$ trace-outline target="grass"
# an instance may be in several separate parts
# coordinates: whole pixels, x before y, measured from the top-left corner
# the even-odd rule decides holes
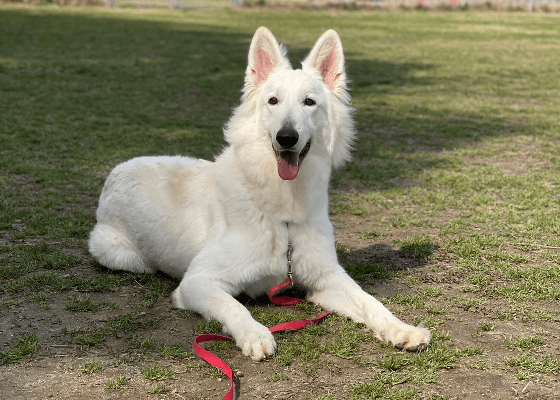
[[[267,25],[289,48],[292,61],[303,59],[315,37],[328,28],[338,29],[344,42],[359,135],[352,163],[332,176],[331,214],[336,221],[337,256],[350,275],[371,292],[381,291],[387,306],[405,320],[424,324],[433,330],[434,343],[425,353],[409,355],[384,347],[361,326],[336,315],[299,333],[276,334],[280,346],[274,362],[263,365],[272,384],[283,379],[282,368],[291,366],[312,385],[321,375],[349,377],[338,359],[357,368],[376,367],[376,377],[330,395],[315,389],[312,396],[323,398],[451,398],[464,395],[452,389],[461,385],[454,376],[497,369],[510,381],[533,381],[538,395],[538,383],[558,374],[558,332],[560,293],[560,160],[557,63],[560,30],[556,15],[512,13],[429,12],[356,13],[207,10],[186,11],[2,6],[0,10],[0,104],[3,119],[0,125],[0,277],[0,317],[3,322],[30,306],[38,313],[51,312],[62,298],[60,312],[85,318],[107,312],[109,316],[95,325],[65,326],[76,346],[104,351],[104,345],[118,343],[131,364],[153,358],[170,362],[192,359],[187,344],[159,339],[158,334],[168,328],[167,318],[179,319],[195,332],[221,333],[221,326],[192,313],[160,310],[178,282],[160,274],[151,276],[107,272],[87,255],[87,236],[94,223],[97,200],[106,175],[118,163],[139,155],[184,154],[210,159],[224,147],[221,130],[240,94],[249,41],[257,25]],[[0,353],[1,363],[13,363],[29,358],[41,347],[40,332],[15,331]],[[319,312],[309,305],[282,311],[260,305],[249,307],[254,317],[267,326]],[[125,287],[139,290],[123,309],[114,301]],[[171,369],[146,367],[150,377],[173,376]],[[145,390],[162,394],[170,388],[160,384]],[[120,388],[126,381],[118,378],[106,388]],[[227,343],[220,353],[238,353]],[[462,385],[473,399],[474,385]],[[323,360],[334,363],[326,372]],[[204,373],[193,367],[188,373]]]
[[[152,336],[150,336],[146,338],[144,338],[138,335],[134,335],[129,339],[128,344],[128,348],[131,349],[149,349],[154,346],[154,342]]]
[[[53,295],[49,293],[41,292],[39,293],[33,293],[27,296],[26,299],[33,302],[38,303],[40,307],[47,310],[51,308],[50,307],[48,303],[53,300]]]
[[[97,310],[98,305],[94,304],[90,295],[81,296],[76,298],[72,297],[68,299],[65,306],[67,310],[74,311],[88,311]]]
[[[169,387],[163,384],[155,384],[149,388],[148,393],[153,394],[161,394],[166,393],[170,391]]]
[[[85,364],[81,371],[85,374],[90,374],[95,373],[101,371],[102,367],[99,361],[93,361]]]
[[[128,333],[156,327],[158,322],[154,319],[148,319],[140,318],[139,313],[133,312],[134,313],[124,314],[110,318],[103,327],[86,328],[74,327],[65,327],[63,332],[72,336],[75,344],[93,346],[98,346],[105,342],[109,336],[115,336],[120,332]],[[129,343],[129,348],[145,347],[150,347],[152,343],[149,338],[138,343],[138,339],[133,337]]]
[[[425,235],[414,235],[410,237],[402,240],[397,241],[397,243],[400,247],[400,253],[405,257],[416,259],[423,259],[433,254],[436,248],[429,237]]]
[[[175,375],[175,371],[166,366],[157,365],[149,367],[147,366],[141,369],[141,372],[144,377],[149,380],[156,381],[169,380],[174,379]]]
[[[345,268],[348,273],[352,278],[356,280],[363,281],[367,279],[381,279],[388,278],[394,275],[387,267],[381,264],[376,264],[360,262],[349,262],[345,264]]]
[[[13,299],[11,300],[5,301],[0,303],[0,311],[4,309],[8,309],[12,308],[17,307],[21,304],[19,300],[15,299]]]
[[[365,239],[363,240],[372,239],[381,236],[381,234],[377,231],[373,230],[369,230],[358,234],[357,237],[360,239]]]
[[[535,357],[527,354],[523,354],[518,356],[507,359],[507,364],[512,367],[516,368],[516,373],[523,372],[531,374],[537,373],[550,374],[557,374],[560,370],[560,360],[551,358],[547,356],[543,357]]]
[[[494,330],[495,329],[497,325],[493,323],[484,323],[480,325],[480,329],[485,332],[489,332]]]
[[[194,355],[190,352],[183,350],[183,344],[177,345],[162,345],[158,348],[158,352],[161,357],[169,358],[174,359],[193,359]]]
[[[12,348],[9,349],[0,353],[0,363],[4,364],[8,364],[15,363],[25,358],[29,357],[40,348],[41,342],[36,332],[28,333],[21,336],[16,340]]]
[[[267,378],[267,382],[273,383],[278,382],[282,380],[286,379],[284,373],[280,372],[275,372],[271,377]]]
[[[126,382],[126,378],[123,376],[119,376],[119,377],[113,380],[108,380],[106,383],[106,389],[119,389],[123,387]]]
[[[543,344],[544,340],[540,337],[531,336],[529,337],[517,337],[512,339],[505,342],[506,347],[511,348],[516,348],[520,350],[525,350],[530,349]]]

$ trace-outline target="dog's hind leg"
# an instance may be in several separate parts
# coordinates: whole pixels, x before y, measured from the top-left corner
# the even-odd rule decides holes
[[[99,263],[110,269],[117,270],[122,270],[140,273],[153,273],[155,272],[138,253],[136,249],[124,233],[109,225],[99,222],[91,233],[89,241],[89,251]]]

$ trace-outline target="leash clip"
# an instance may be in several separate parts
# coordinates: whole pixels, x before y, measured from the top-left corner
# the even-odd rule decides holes
[[[291,255],[293,251],[293,247],[291,243],[288,243],[288,249],[286,255],[287,255],[288,269],[287,275],[290,282],[290,284],[289,288],[292,288],[293,286],[293,278],[292,280],[293,275],[292,270]]]

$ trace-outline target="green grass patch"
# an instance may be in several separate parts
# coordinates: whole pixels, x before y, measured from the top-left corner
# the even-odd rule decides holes
[[[154,343],[153,337],[149,336],[145,338],[139,335],[133,335],[128,341],[128,348],[131,349],[149,349],[153,347]]]
[[[488,364],[487,366],[487,361],[483,360],[479,360],[477,361],[469,362],[467,365],[468,368],[476,370],[485,370],[489,369]]]
[[[123,387],[126,382],[126,378],[124,376],[120,376],[116,378],[117,379],[107,381],[105,387],[107,389],[119,389]]]
[[[160,345],[158,348],[158,354],[162,357],[174,359],[194,359],[194,355],[190,352],[183,349],[183,344],[177,345]]]
[[[369,210],[362,205],[361,205],[359,201],[348,201],[348,197],[341,194],[333,194],[331,201],[330,214],[347,214],[366,217],[370,214]]]
[[[347,256],[348,250],[347,246],[341,243],[337,242],[335,242],[335,248],[339,262],[342,263],[345,261]]]
[[[41,293],[34,293],[27,296],[26,299],[28,300],[39,304],[41,308],[48,309],[51,307],[47,304],[52,301],[54,297],[51,293],[39,292]]]
[[[162,394],[166,393],[170,391],[170,388],[164,384],[155,384],[148,389],[148,393],[153,394]]]
[[[12,348],[0,353],[0,362],[3,364],[8,364],[15,363],[25,358],[29,357],[40,348],[41,342],[39,338],[35,332],[25,334],[17,338]]]
[[[397,241],[397,243],[400,247],[399,253],[404,257],[420,260],[425,259],[430,256],[434,253],[437,247],[432,242],[431,238],[426,235],[414,235],[406,239]]]
[[[142,368],[141,371],[142,375],[147,379],[154,381],[158,381],[175,379],[175,371],[166,366],[156,365],[154,366],[147,366]]]
[[[375,238],[381,236],[381,233],[373,229],[371,230],[370,230],[357,234],[357,238],[366,240]]]
[[[363,344],[374,341],[374,335],[370,332],[364,331],[363,326],[352,322],[343,317],[333,314],[319,325],[309,325],[302,330],[295,333],[289,333],[281,334],[281,343],[274,358],[276,362],[284,366],[292,365],[296,360],[300,363],[305,364],[316,361],[321,354],[330,354],[341,358],[352,359],[358,362],[359,355]]]
[[[542,357],[537,357],[527,354],[522,354],[515,357],[509,358],[506,362],[507,365],[513,367],[518,371],[528,373],[557,374],[560,370],[560,359],[552,358],[546,356]]]
[[[403,281],[405,284],[412,288],[413,287],[421,283],[421,279],[417,276],[415,276],[409,275],[404,278]]]
[[[480,329],[485,332],[489,332],[495,330],[495,329],[497,326],[497,324],[487,322],[480,325]]]
[[[285,377],[284,373],[280,372],[275,372],[271,377],[267,378],[267,382],[273,383],[278,382],[284,379],[285,379]]]
[[[142,321],[139,314],[135,312],[110,318],[103,327],[85,328],[76,327],[72,328],[65,327],[63,332],[72,336],[75,343],[83,345],[97,346],[105,342],[108,337],[116,335],[119,332],[127,333],[156,327],[158,324],[156,320],[150,318]],[[137,340],[132,337],[132,344],[136,346]],[[145,344],[148,342],[142,341],[141,344]]]
[[[344,268],[353,279],[360,281],[370,279],[385,279],[394,276],[394,272],[390,271],[386,265],[369,263],[359,262],[348,262],[344,264]]]
[[[404,305],[416,309],[424,307],[425,303],[425,298],[422,296],[406,294],[401,293],[397,293],[390,299],[390,303],[399,304]]]
[[[100,307],[94,303],[90,295],[83,295],[85,296],[74,297],[70,297],[65,304],[65,308],[70,311],[95,311]]]
[[[207,321],[205,320],[200,320],[195,326],[193,329],[195,333],[221,333],[222,331],[222,327],[220,323],[218,321],[214,320]]]
[[[20,305],[20,301],[16,299],[11,299],[13,300],[3,301],[5,302],[0,302],[0,311],[5,310],[3,309],[8,309],[12,308],[17,307]]]
[[[521,350],[527,350],[543,344],[544,341],[542,337],[531,336],[529,337],[516,337],[506,341],[505,346],[511,349],[514,348]]]
[[[496,313],[496,319],[503,321],[508,321],[519,320],[526,324],[538,322],[547,322],[551,321],[560,322],[559,313],[557,312],[553,313],[540,309],[536,309],[531,307],[512,306],[508,309],[498,310]]]
[[[459,297],[454,300],[454,305],[459,308],[468,311],[475,313],[480,311],[482,307],[486,304],[486,300],[479,298],[471,298],[462,296],[464,297]]]
[[[102,367],[99,361],[92,361],[87,363],[86,363],[82,369],[81,372],[85,374],[90,374],[95,373],[101,371]]]

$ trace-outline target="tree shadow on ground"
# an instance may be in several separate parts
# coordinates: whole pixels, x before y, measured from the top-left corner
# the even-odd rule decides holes
[[[94,15],[40,13],[32,16],[25,10],[2,10],[0,20],[12,34],[20,37],[17,43],[8,43],[2,51],[19,65],[12,70],[3,67],[8,93],[21,92],[33,98],[32,103],[13,102],[14,107],[42,111],[26,113],[26,123],[17,123],[21,112],[12,115],[4,126],[7,133],[17,133],[18,141],[31,151],[38,148],[55,156],[106,159],[109,164],[119,148],[134,150],[136,154],[185,154],[210,158],[223,147],[222,130],[240,96],[247,60],[248,47],[253,33],[232,28],[214,27],[203,24],[126,19],[113,14],[105,19]],[[412,175],[430,168],[448,167],[448,161],[432,154],[491,136],[514,133],[523,128],[498,116],[491,118],[463,110],[447,117],[424,108],[416,115],[409,110],[386,112],[383,104],[365,104],[358,109],[359,136],[354,155],[356,161],[335,177],[335,185],[347,179],[362,179],[370,188],[394,178]],[[441,82],[433,65],[416,62],[392,62],[368,59],[363,55],[347,52],[346,60],[354,98],[361,100],[407,87],[435,85]],[[308,47],[289,47],[289,56],[296,69],[311,49],[312,41]],[[58,131],[75,132],[78,125],[80,134],[60,145]],[[52,122],[45,131],[45,116]],[[72,86],[72,91],[60,90],[62,86]],[[417,78],[415,71],[429,72]],[[18,142],[9,146],[16,150]]]

